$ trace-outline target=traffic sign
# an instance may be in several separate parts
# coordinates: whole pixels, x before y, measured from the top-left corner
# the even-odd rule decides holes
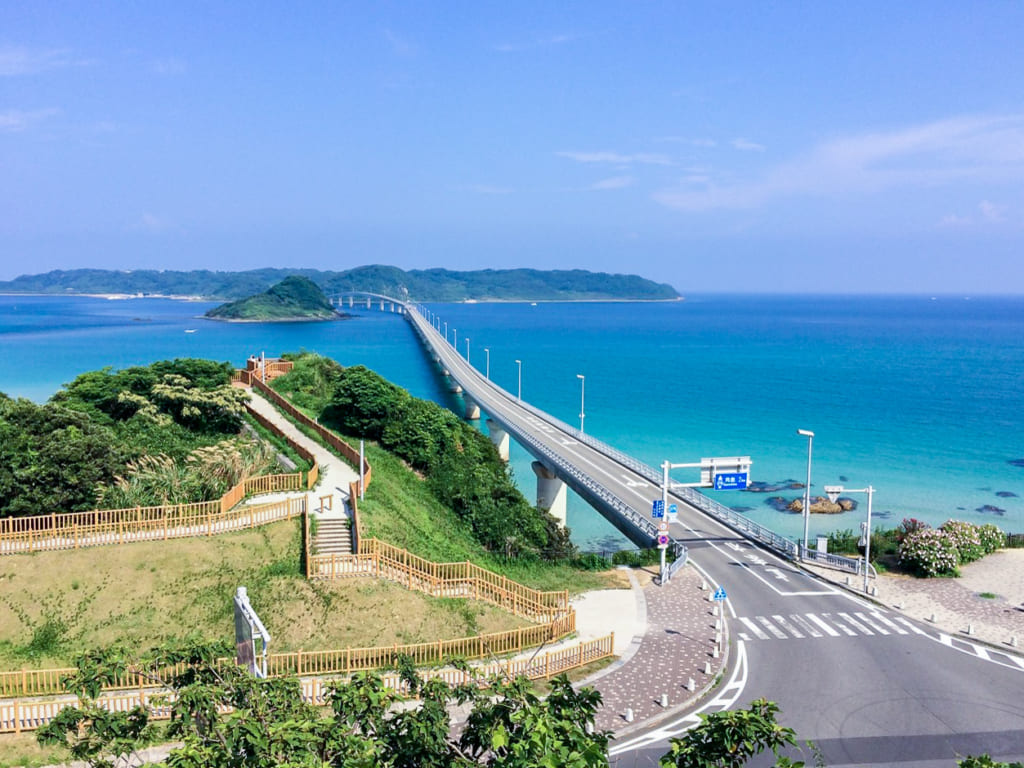
[[[670,504],[668,511],[668,518],[670,522],[676,522],[678,515],[677,504]]]
[[[669,529],[669,525],[667,521],[663,521],[659,523],[659,532],[663,533],[667,533]]]
[[[735,472],[733,473],[720,473],[715,475],[714,480],[714,490],[728,490],[743,489],[747,488],[749,474],[745,472]]]
[[[662,533],[664,534],[659,534],[658,539],[658,546],[662,548],[667,547],[669,540],[669,535]]]
[[[723,601],[727,598],[726,592],[722,586],[719,586],[712,597],[716,601]]]
[[[659,499],[652,501],[652,518],[660,518],[664,517],[664,508],[665,510],[664,500]]]

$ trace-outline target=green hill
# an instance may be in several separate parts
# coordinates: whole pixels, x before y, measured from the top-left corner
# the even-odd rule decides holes
[[[234,321],[265,322],[307,320],[329,320],[341,317],[334,309],[318,286],[307,278],[293,275],[288,277],[264,292],[241,300],[224,304],[208,311],[205,316],[214,319]]]
[[[328,295],[348,291],[371,292],[414,301],[453,302],[470,300],[487,301],[652,300],[677,300],[680,294],[671,286],[635,275],[602,273],[583,270],[548,270],[522,269],[454,271],[444,269],[406,270],[384,265],[367,265],[341,271],[324,271],[309,269],[264,269],[236,272],[147,270],[127,271],[86,269],[50,272],[38,275],[23,275],[11,281],[0,282],[0,293],[168,295],[228,299],[240,299],[264,291],[289,276],[301,276],[309,279]]]

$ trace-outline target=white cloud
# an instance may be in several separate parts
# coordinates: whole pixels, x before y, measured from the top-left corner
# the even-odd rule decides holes
[[[555,154],[585,164],[604,164],[624,166],[639,164],[668,166],[673,164],[671,159],[667,155],[652,153],[625,154],[609,151],[582,152],[576,151],[560,151]]]
[[[682,186],[655,193],[655,199],[667,206],[688,211],[753,208],[773,200],[787,197],[860,195],[901,187],[933,187],[958,183],[1018,183],[1024,174],[1024,115],[1001,116],[963,116],[887,132],[879,132],[842,137],[820,144],[792,160],[743,179],[712,180],[699,191]]]
[[[736,149],[742,151],[748,151],[765,152],[765,146],[748,140],[743,138],[736,138],[729,143]]]
[[[505,195],[513,193],[513,189],[506,187],[496,185],[482,184],[472,184],[462,187],[462,189],[482,195]]]
[[[184,74],[187,70],[187,65],[185,61],[176,57],[169,57],[171,58],[160,59],[153,62],[153,71],[160,75],[167,76],[171,76]]]
[[[630,176],[617,176],[604,179],[591,184],[587,189],[594,191],[614,190],[626,188],[631,186],[635,183],[635,179]]]
[[[959,227],[968,226],[972,223],[972,219],[969,217],[965,217],[954,214],[948,214],[941,219],[940,226],[945,227]]]
[[[561,45],[572,42],[580,38],[580,35],[565,33],[561,33],[543,36],[539,36],[530,41],[518,43],[501,43],[494,46],[494,50],[504,53],[510,53],[526,51],[537,48]]]
[[[991,222],[1000,222],[1005,220],[1005,215],[1009,206],[996,204],[986,200],[982,200],[978,205],[978,209],[985,220]]]
[[[72,60],[69,49],[33,49],[22,46],[0,46],[0,76],[7,77],[30,75],[45,71],[83,64],[84,62]]]
[[[33,125],[59,113],[56,108],[48,108],[39,110],[26,111],[20,110],[8,110],[0,113],[0,131],[13,132],[24,131]]]
[[[389,29],[384,29],[384,36],[393,53],[400,57],[407,58],[414,56],[417,52],[416,46],[406,39]]]
[[[669,136],[655,138],[655,141],[683,144],[694,147],[703,148],[715,148],[719,143],[713,139],[701,137]]]

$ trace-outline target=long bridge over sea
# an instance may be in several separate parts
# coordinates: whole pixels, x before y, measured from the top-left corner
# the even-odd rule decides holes
[[[377,309],[405,315],[453,393],[463,396],[466,418],[473,421],[486,412],[488,432],[502,457],[508,459],[510,437],[516,440],[534,459],[532,466],[537,479],[537,504],[565,522],[567,487],[572,489],[638,546],[648,547],[656,543],[660,530],[651,517],[652,501],[662,498],[663,472],[559,420],[491,381],[487,370],[478,370],[457,349],[457,339],[448,339],[447,325],[427,307],[380,294],[351,292],[334,295],[330,300],[338,307]],[[672,486],[668,498],[680,508],[709,515],[745,537],[766,546],[790,560],[798,556],[798,544],[720,504],[692,487]],[[687,525],[675,521],[669,528],[670,545],[680,565],[686,560]],[[858,572],[859,560],[822,554],[818,559],[843,570]]]

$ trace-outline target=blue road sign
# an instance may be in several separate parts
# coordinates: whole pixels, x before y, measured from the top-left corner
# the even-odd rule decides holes
[[[727,596],[725,591],[723,587],[719,586],[712,597],[716,601],[724,601]]]
[[[671,518],[675,518],[678,513],[676,504],[670,504],[669,507],[669,514]]]
[[[748,473],[720,473],[715,475],[714,482],[714,490],[726,490],[745,489],[748,485]]]
[[[652,518],[660,518],[664,517],[664,501],[660,499],[652,501]]]

